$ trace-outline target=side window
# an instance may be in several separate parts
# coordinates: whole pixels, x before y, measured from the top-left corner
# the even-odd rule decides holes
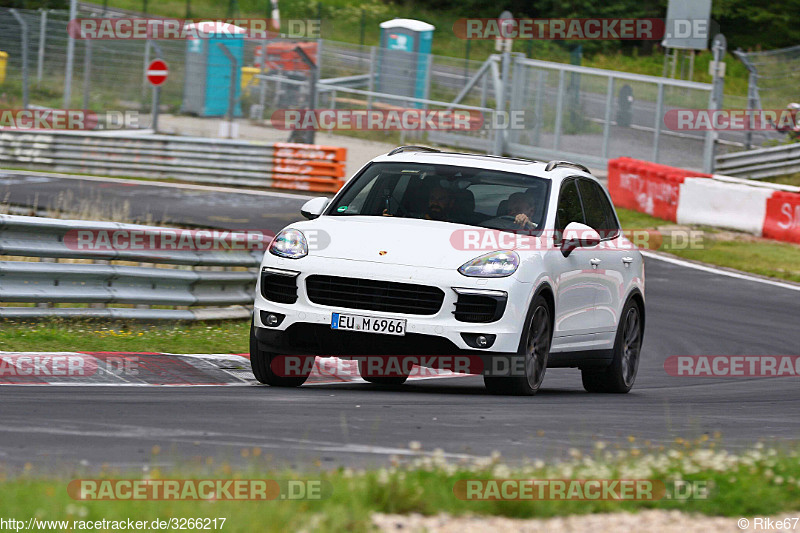
[[[574,222],[585,223],[576,181],[577,180],[571,179],[562,186],[558,203],[556,219],[556,232],[555,237],[557,242],[561,240],[561,234],[569,223]]]
[[[613,209],[600,185],[594,182],[584,179],[579,180],[579,187],[586,217],[586,224],[599,232],[603,239],[609,238],[615,236],[619,229],[616,224],[616,220],[613,214]]]

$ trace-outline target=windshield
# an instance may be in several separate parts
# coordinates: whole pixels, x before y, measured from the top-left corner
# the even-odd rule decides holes
[[[381,216],[435,220],[505,230],[534,230],[543,226],[549,189],[549,180],[526,175],[467,167],[410,163],[373,163],[354,179],[326,213],[332,216]]]

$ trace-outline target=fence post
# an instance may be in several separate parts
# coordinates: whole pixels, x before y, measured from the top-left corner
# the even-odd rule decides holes
[[[607,91],[605,105],[606,105],[604,117],[604,125],[602,147],[602,157],[608,160],[609,148],[610,130],[613,101],[613,96],[615,81],[614,76],[608,76]]]
[[[89,109],[90,87],[92,56],[92,42],[89,38],[84,41],[85,45],[84,56],[83,89],[83,94],[82,109]]]
[[[755,109],[760,108],[758,92],[758,75],[756,67],[750,62],[745,53],[739,49],[733,52],[733,53],[745,66],[749,73],[748,82],[748,108],[752,110]],[[751,128],[747,129],[745,145],[748,150],[752,148],[752,140],[753,136],[752,129],[752,118],[751,120]]]
[[[10,11],[21,27],[21,31],[22,43],[21,42],[23,88],[23,108],[27,109],[29,104],[28,83],[28,26],[24,19],[19,14],[16,9],[10,9]]]
[[[727,46],[726,38],[720,33],[714,38],[711,48],[713,55],[713,61],[714,73],[708,108],[712,112],[722,108],[723,102],[724,79],[720,74],[720,70],[719,65],[724,58]],[[715,164],[715,145],[718,135],[716,131],[711,130],[706,132],[704,149],[703,166],[703,172],[708,173],[713,173]]]
[[[68,110],[70,107],[72,85],[74,54],[74,37],[68,34],[65,80],[63,107]],[[77,0],[71,0],[70,2],[69,21],[74,20],[77,16]]]
[[[40,84],[43,76],[43,70],[45,54],[46,37],[46,33],[48,10],[46,9],[41,9],[41,15],[39,41],[37,67],[37,88]]]
[[[372,92],[374,91],[375,79],[375,73],[376,49],[373,45],[370,49],[369,74],[368,83],[368,90],[370,93],[367,98],[367,110],[371,110],[372,106]]]
[[[658,163],[660,135],[661,127],[663,120],[664,98],[664,83],[659,81],[658,88],[654,129],[652,161]]]
[[[510,71],[511,55],[509,51],[504,50],[502,54],[502,64],[500,84],[500,90],[498,95],[496,95],[496,113],[498,114],[506,112],[506,95],[508,91],[508,87]],[[498,155],[502,156],[505,150],[505,135],[502,129],[498,128],[495,130],[494,145],[492,155]],[[499,126],[499,116],[495,121],[495,127]]]
[[[554,130],[554,137],[553,148],[558,151],[560,144],[560,139],[562,128],[563,101],[564,99],[565,71],[563,69],[559,71],[559,80],[557,98],[556,112]]]

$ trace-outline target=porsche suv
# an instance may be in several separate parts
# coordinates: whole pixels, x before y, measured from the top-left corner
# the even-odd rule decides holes
[[[394,354],[459,354],[481,361],[485,385],[492,393],[531,395],[539,390],[547,367],[578,367],[585,390],[592,392],[628,393],[636,379],[645,325],[643,256],[623,234],[609,195],[584,166],[564,161],[545,162],[446,152],[423,147],[401,147],[368,163],[332,198],[312,198],[300,210],[307,220],[291,224],[277,234],[264,256],[255,297],[250,353],[253,373],[260,382],[275,386],[299,386],[306,380],[310,367],[292,376],[276,369],[275,360],[288,354],[353,358]],[[401,384],[408,375],[365,376],[367,382]],[[500,359],[514,362],[497,366]]]

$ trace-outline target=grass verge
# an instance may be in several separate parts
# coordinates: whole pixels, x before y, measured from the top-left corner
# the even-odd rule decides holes
[[[658,229],[663,237],[663,242],[656,241],[653,249],[667,252],[682,258],[734,269],[759,275],[800,282],[800,246],[756,237],[748,234],[721,230],[715,228],[694,226],[689,229],[698,237],[696,245],[690,245],[684,237],[686,233],[672,222],[630,210],[618,208],[617,210],[622,226],[626,230],[641,230]]]
[[[75,351],[112,351],[190,353],[245,353],[249,351],[249,320],[191,324],[155,325],[132,323],[106,323],[60,319],[23,323],[15,321],[0,322],[0,351],[62,351],[66,348]]]
[[[590,453],[568,450],[569,459],[549,464],[537,460],[510,468],[497,456],[451,462],[439,451],[427,454],[419,452],[403,462],[393,457],[390,467],[374,470],[354,471],[347,469],[302,472],[271,469],[269,457],[258,448],[244,448],[241,455],[248,458],[249,466],[233,472],[231,466],[198,457],[194,465],[186,465],[167,472],[154,465],[160,457],[153,456],[154,466],[131,473],[104,468],[100,472],[80,470],[59,474],[39,474],[28,464],[22,473],[2,476],[0,483],[4,496],[0,502],[0,512],[6,518],[53,520],[168,520],[172,518],[225,518],[224,531],[251,531],[255,524],[263,531],[369,531],[371,513],[472,514],[526,518],[651,509],[664,509],[718,516],[762,516],[800,509],[800,457],[798,445],[782,449],[765,449],[761,445],[737,455],[717,449],[717,441],[705,436],[691,443],[679,438],[668,450],[629,437],[625,450],[597,441]],[[296,500],[277,498],[271,501],[86,501],[73,499],[66,487],[72,479],[232,479],[304,480],[320,483],[327,498]],[[454,490],[458,481],[495,479],[546,480],[657,480],[663,482],[667,496],[650,500],[620,500],[530,499],[518,501],[458,499]],[[694,493],[679,487],[695,487]]]

